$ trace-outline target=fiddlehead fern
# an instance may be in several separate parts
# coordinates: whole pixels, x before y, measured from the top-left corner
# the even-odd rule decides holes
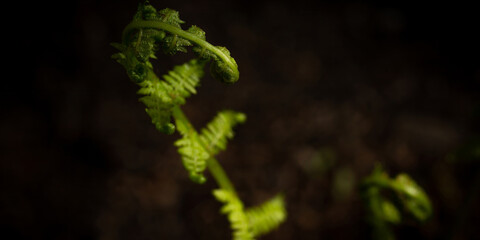
[[[369,212],[369,220],[373,227],[373,234],[375,239],[384,239],[391,240],[395,239],[393,233],[390,229],[389,224],[399,224],[402,220],[401,210],[414,219],[420,222],[424,222],[432,215],[432,207],[428,197],[422,188],[418,185],[406,174],[402,173],[398,175],[394,179],[390,178],[386,172],[378,165],[370,176],[366,177],[362,184],[362,194]],[[395,199],[390,200],[386,198],[381,194],[388,191]]]
[[[168,134],[174,133],[176,129],[182,137],[175,142],[183,164],[189,175],[191,180],[197,183],[204,183],[206,179],[203,172],[208,169],[220,187],[213,192],[216,199],[225,204],[221,212],[227,214],[233,231],[233,238],[237,240],[247,240],[268,232],[275,228],[286,219],[286,214],[283,197],[276,197],[260,206],[251,209],[245,210],[242,202],[238,197],[233,186],[215,157],[220,151],[226,149],[228,139],[233,138],[233,127],[246,120],[245,114],[229,110],[219,112],[215,118],[199,133],[191,124],[180,108],[191,94],[195,94],[200,80],[204,73],[203,68],[210,61],[210,71],[213,77],[227,83],[235,83],[239,77],[237,64],[225,47],[214,46],[207,42],[205,32],[197,26],[192,26],[187,30],[183,30],[181,26],[184,22],[180,20],[178,12],[168,8],[158,11],[147,2],[140,5],[131,23],[127,25],[123,32],[122,42],[111,44],[121,52],[111,56],[125,68],[130,79],[140,87],[137,93],[142,96],[139,100],[145,104],[147,114],[151,117],[152,122],[159,131]],[[187,47],[192,47],[198,58],[176,67],[171,71],[159,78],[154,72],[150,59],[155,59],[159,50],[170,55],[187,51]]]
[[[131,61],[127,67],[127,72],[131,71],[139,76],[134,75],[136,81],[140,81],[144,79],[143,68],[149,68],[149,58],[155,57],[155,52],[161,48],[165,53],[173,55],[178,52],[186,52],[188,46],[193,46],[193,50],[202,60],[212,60],[211,71],[213,76],[226,83],[233,83],[237,81],[239,77],[239,73],[237,64],[234,59],[230,56],[230,52],[224,47],[218,46],[214,46],[207,42],[205,32],[197,26],[192,26],[186,31],[181,28],[181,24],[185,22],[180,20],[178,12],[167,8],[157,12],[156,9],[147,3],[145,4],[140,4],[132,22],[126,26],[123,32],[123,39],[122,43],[132,55],[136,57],[137,61]]]

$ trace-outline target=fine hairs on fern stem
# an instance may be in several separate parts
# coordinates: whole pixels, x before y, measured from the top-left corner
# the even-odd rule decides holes
[[[168,8],[158,11],[147,2],[140,4],[132,21],[123,31],[122,42],[111,44],[121,52],[111,56],[124,66],[130,79],[140,87],[137,93],[141,95],[140,101],[146,105],[146,111],[158,131],[171,135],[176,129],[182,137],[175,142],[183,164],[193,182],[201,184],[207,180],[203,173],[207,168],[220,188],[213,191],[214,197],[224,204],[220,212],[226,214],[233,230],[233,240],[249,240],[269,232],[286,220],[286,213],[283,196],[279,195],[256,207],[246,209],[236,192],[234,187],[224,170],[215,157],[219,152],[225,150],[229,139],[233,138],[233,127],[246,121],[245,114],[229,110],[222,111],[198,133],[180,108],[191,94],[195,94],[204,70],[204,66],[210,61],[210,71],[213,77],[225,83],[235,83],[239,77],[238,65],[225,47],[214,46],[206,41],[205,32],[197,26],[192,26],[187,30],[182,29],[178,12]],[[169,55],[187,51],[187,47],[191,47],[198,58],[178,66],[160,78],[155,74],[150,59],[156,58],[156,53],[160,50]]]

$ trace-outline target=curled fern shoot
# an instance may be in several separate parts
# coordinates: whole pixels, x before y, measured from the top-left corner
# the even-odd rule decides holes
[[[224,83],[235,83],[239,77],[238,67],[227,48],[213,45],[206,41],[206,34],[202,29],[194,25],[184,31],[181,26],[185,21],[180,20],[178,12],[168,8],[158,11],[147,2],[140,4],[131,23],[126,26],[123,32],[121,43],[111,43],[120,52],[111,56],[125,68],[129,79],[140,87],[137,93],[141,95],[140,101],[146,106],[145,110],[157,130],[163,133],[172,134],[176,131],[182,136],[174,144],[178,149],[182,163],[192,181],[200,184],[206,181],[205,172],[207,168],[221,189],[214,190],[214,197],[225,205],[220,212],[227,214],[233,233],[233,240],[248,240],[272,230],[285,220],[286,214],[283,197],[276,197],[260,206],[246,211],[227,175],[215,157],[221,151],[226,149],[228,140],[232,139],[234,135],[233,128],[246,120],[245,114],[230,110],[220,111],[208,125],[199,132],[193,126],[180,108],[192,94],[196,94],[201,79],[204,74],[204,66],[210,62],[210,74]],[[189,46],[198,57],[182,65],[176,66],[166,74],[159,78],[153,70],[153,64],[149,61],[155,58],[158,51],[171,55],[181,52],[186,52]]]
[[[185,22],[180,20],[178,12],[169,8],[158,11],[152,6],[148,4],[140,4],[137,12],[132,22],[126,26],[123,32],[123,39],[122,44],[137,58],[138,62],[134,61],[129,65],[134,74],[136,68],[143,68],[137,64],[148,66],[149,58],[154,58],[156,50],[162,49],[164,53],[170,54],[174,54],[178,52],[187,52],[187,47],[192,46],[194,51],[200,59],[208,60],[212,60],[211,71],[212,75],[219,80],[228,83],[233,83],[237,81],[239,77],[238,65],[235,60],[231,56],[227,48],[219,46],[214,46],[206,41],[206,35],[204,31],[197,26],[192,26],[187,30],[183,30],[180,25]],[[142,80],[141,73],[138,80]]]
[[[401,212],[403,212],[408,216],[420,222],[425,222],[432,214],[432,206],[427,195],[421,187],[405,173],[398,174],[394,179],[390,178],[379,164],[370,176],[366,177],[362,184],[362,194],[368,209],[370,222],[373,227],[373,231],[374,239],[395,239],[393,232],[390,229],[389,224],[397,225],[401,223],[403,217]],[[395,198],[387,199],[384,195],[385,191]]]

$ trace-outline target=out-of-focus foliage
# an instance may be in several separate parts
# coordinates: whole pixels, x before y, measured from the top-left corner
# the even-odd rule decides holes
[[[390,178],[387,172],[383,170],[381,166],[377,165],[372,174],[365,178],[362,183],[361,189],[368,213],[368,219],[373,228],[373,235],[374,239],[395,239],[395,235],[388,224],[400,224],[404,218],[409,217],[417,221],[422,223],[428,220],[432,214],[432,205],[427,195],[424,191],[411,177],[404,173],[399,174],[394,178]]]

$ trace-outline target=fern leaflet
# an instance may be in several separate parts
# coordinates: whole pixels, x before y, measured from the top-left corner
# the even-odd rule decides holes
[[[230,221],[233,232],[233,240],[253,240],[254,236],[250,229],[248,218],[244,211],[244,207],[243,204],[233,192],[227,190],[221,189],[213,190],[213,194],[217,200],[225,204],[221,209],[221,213],[228,215],[228,220]]]
[[[175,144],[178,148],[178,152],[179,152],[182,158],[182,162],[184,166],[188,172],[191,180],[197,183],[204,183],[206,180],[203,174],[206,167],[207,162],[209,155],[199,143],[197,133],[191,132],[186,134],[180,139],[175,142]]]
[[[279,195],[264,203],[262,205],[245,210],[243,204],[233,192],[222,189],[213,190],[214,197],[225,205],[221,208],[221,213],[229,215],[227,216],[231,224],[231,227],[234,231],[233,236],[235,240],[249,240],[261,235],[268,233],[280,225],[286,218],[286,212],[283,197]]]
[[[247,209],[246,214],[248,218],[250,227],[252,232],[255,236],[263,235],[278,227],[281,223],[285,221],[286,217],[286,212],[282,195],[278,195],[273,198],[259,206]]]
[[[245,122],[246,118],[245,114],[237,112],[227,110],[218,113],[217,115],[211,122],[207,124],[207,127],[201,130],[200,140],[201,140],[207,151],[214,155],[220,151],[226,149],[227,139],[233,138],[233,132],[232,128],[239,123]]]
[[[180,66],[176,66],[174,70],[163,76],[164,80],[160,80],[153,74],[148,74],[151,76],[137,84],[141,87],[137,93],[144,96],[139,99],[146,105],[146,112],[151,118],[153,123],[159,131],[169,134],[173,133],[175,128],[173,124],[170,122],[171,114],[173,107],[180,105],[185,103],[185,99],[191,95],[196,93],[195,87],[198,86],[199,81],[203,74],[203,64],[197,60],[191,60],[191,61]]]

